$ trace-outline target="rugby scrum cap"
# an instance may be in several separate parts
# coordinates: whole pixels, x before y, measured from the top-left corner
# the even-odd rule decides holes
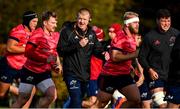
[[[115,32],[115,33],[121,30],[121,28],[122,28],[120,24],[116,23],[114,23],[109,27],[109,31]]]
[[[23,18],[23,25],[27,26],[28,28],[29,26],[29,22],[33,19],[39,17],[36,15],[38,14],[32,11],[26,11],[25,13],[24,11]]]

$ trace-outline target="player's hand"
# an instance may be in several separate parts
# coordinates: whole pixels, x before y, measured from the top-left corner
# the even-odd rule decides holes
[[[136,43],[136,47],[140,47],[140,46],[142,42],[142,40],[141,35],[136,35],[135,37]]]
[[[47,63],[49,63],[53,65],[53,63],[54,65],[57,60],[57,56],[53,54],[50,54],[47,59]]]
[[[56,64],[52,65],[52,70],[59,75],[60,74],[62,74],[62,65],[59,65]]]
[[[153,80],[157,80],[159,77],[156,71],[155,71],[151,68],[150,67],[149,72],[150,78]]]
[[[86,38],[82,38],[79,42],[79,44],[82,46],[80,47],[84,47],[88,44],[89,40]]]

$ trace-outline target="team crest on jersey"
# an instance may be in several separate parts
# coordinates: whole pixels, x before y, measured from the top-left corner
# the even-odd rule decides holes
[[[93,35],[90,34],[88,37],[90,41],[91,40],[93,39]]]
[[[175,36],[171,36],[169,40],[169,44],[170,42],[169,46],[173,46],[175,42],[176,37]]]
[[[93,35],[90,34],[88,37],[89,41],[89,44],[93,45],[94,44],[93,39]]]

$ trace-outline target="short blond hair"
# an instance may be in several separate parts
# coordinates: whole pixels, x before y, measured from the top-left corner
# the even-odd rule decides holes
[[[77,18],[79,15],[80,14],[84,15],[89,14],[90,19],[91,21],[92,14],[91,16],[91,11],[89,9],[85,8],[80,8],[82,9],[79,9],[77,13]]]
[[[127,11],[129,12],[125,12],[123,19],[126,20],[133,17],[139,17],[139,14],[136,13],[131,11]]]

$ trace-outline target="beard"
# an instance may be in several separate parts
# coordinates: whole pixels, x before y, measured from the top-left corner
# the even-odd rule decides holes
[[[129,26],[129,29],[131,33],[136,34],[139,32],[139,29],[135,27],[134,28],[131,26]]]

